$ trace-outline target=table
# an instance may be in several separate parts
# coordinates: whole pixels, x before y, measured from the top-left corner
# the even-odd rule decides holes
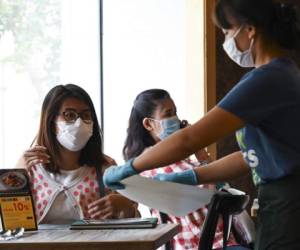
[[[126,229],[104,230],[69,230],[67,226],[59,226],[43,225],[43,227],[39,227],[39,230],[35,232],[25,232],[24,236],[16,240],[4,241],[0,241],[0,249],[7,250],[126,250],[136,250],[140,249],[145,250],[154,250],[166,243],[176,235],[179,231],[179,226],[175,224],[161,224],[153,229]]]

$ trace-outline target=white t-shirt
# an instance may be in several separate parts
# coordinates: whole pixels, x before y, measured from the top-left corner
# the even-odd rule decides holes
[[[54,201],[45,217],[41,223],[50,224],[68,224],[75,220],[81,219],[78,210],[75,209],[72,201],[64,192],[60,192]],[[81,175],[84,170],[84,166],[74,170],[60,170],[60,173],[56,174],[50,173],[50,177],[56,182],[66,187],[67,187],[77,178]]]

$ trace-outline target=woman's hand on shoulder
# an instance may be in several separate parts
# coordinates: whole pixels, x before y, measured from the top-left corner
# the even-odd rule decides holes
[[[50,161],[50,157],[48,153],[47,152],[47,148],[43,146],[35,145],[24,152],[19,162],[18,166],[21,167],[28,169],[29,169],[33,166],[40,163],[43,164],[49,163]]]
[[[114,165],[117,165],[116,161],[112,158],[111,157],[104,154],[104,158],[106,163],[105,166],[107,168]]]
[[[137,212],[137,204],[123,196],[117,193],[114,192],[109,194],[104,197],[97,200],[88,205],[88,210],[89,214],[92,219],[107,219],[125,217],[135,217]]]

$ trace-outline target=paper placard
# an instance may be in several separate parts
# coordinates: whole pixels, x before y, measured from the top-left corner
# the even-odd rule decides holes
[[[15,229],[19,227],[23,227],[27,230],[37,230],[37,227],[33,201],[30,188],[29,179],[27,173],[25,169],[0,169],[0,207],[1,221],[2,229],[6,230],[11,229]]]
[[[36,223],[34,213],[32,200],[31,196],[15,196],[13,197],[0,197],[2,223],[3,229],[13,229],[17,228],[21,226],[28,230],[36,230]]]

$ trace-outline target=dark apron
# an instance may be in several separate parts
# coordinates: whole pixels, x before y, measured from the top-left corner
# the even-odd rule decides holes
[[[258,192],[259,205],[258,218],[258,225],[255,244],[255,250],[300,250],[300,174],[298,173],[272,182],[267,184],[260,185]]]

